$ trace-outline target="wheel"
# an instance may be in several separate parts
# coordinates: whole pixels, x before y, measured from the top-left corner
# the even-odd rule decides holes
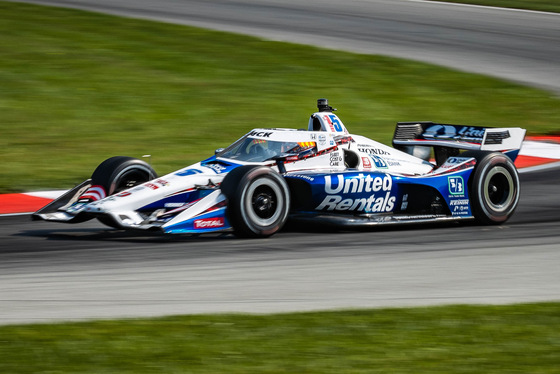
[[[96,169],[92,175],[92,185],[99,185],[103,187],[107,196],[115,194],[129,188],[151,180],[157,178],[157,174],[149,164],[142,160],[136,158],[123,156],[116,156],[108,159],[101,163]]]
[[[508,220],[513,213],[517,205],[519,199],[520,193],[518,172],[512,161],[504,154],[497,152],[473,151],[468,151],[460,155],[463,157],[473,157],[478,161],[468,183],[474,217],[479,223],[486,224],[500,224]]]
[[[221,189],[228,199],[227,215],[236,235],[240,237],[250,237],[254,238],[270,236],[280,230],[287,220],[290,204],[290,198],[288,185],[280,174],[268,167],[242,166],[231,171],[224,179],[221,185]]]
[[[136,158],[123,156],[116,156],[108,159],[101,163],[94,171],[91,178],[93,186],[102,186],[107,196],[113,195],[127,189],[146,182],[153,179],[157,178],[157,174],[149,164],[142,160]],[[108,226],[118,228],[111,218],[103,217],[98,217],[99,221]]]

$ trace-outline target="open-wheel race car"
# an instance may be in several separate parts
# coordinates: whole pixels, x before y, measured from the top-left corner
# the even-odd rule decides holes
[[[34,214],[32,219],[76,223],[95,218],[109,226],[121,229],[157,230],[167,233],[203,233],[231,230],[239,237],[266,237],[278,232],[288,220],[334,225],[344,228],[410,223],[474,220],[481,224],[501,224],[513,214],[519,199],[519,179],[514,163],[526,132],[521,128],[490,128],[422,122],[398,122],[391,147],[362,136],[349,134],[343,123],[325,99],[318,99],[318,112],[311,114],[306,130],[278,129],[254,129],[226,148],[217,150],[214,155],[200,162],[160,177],[145,160],[121,156],[109,158],[99,165],[91,177]]]

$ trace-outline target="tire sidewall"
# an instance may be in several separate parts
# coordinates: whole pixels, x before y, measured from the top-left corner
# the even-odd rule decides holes
[[[516,168],[508,157],[500,153],[493,152],[480,155],[477,159],[477,164],[470,182],[471,198],[474,217],[481,223],[490,224],[499,224],[507,221],[514,212],[519,200],[519,177]],[[508,191],[499,203],[493,203],[490,198],[489,193],[489,185],[493,177],[503,178],[507,185]]]
[[[224,180],[225,184],[222,190],[228,199],[228,208],[227,210],[228,218],[237,236],[244,237],[267,237],[272,235],[281,229],[285,223],[289,212],[290,200],[289,189],[287,184],[283,177],[275,171],[268,167],[241,167],[232,175],[226,180]],[[256,192],[260,187],[273,192],[273,199],[275,203],[275,209],[271,217],[265,218],[259,217],[255,210],[253,203],[253,198]]]

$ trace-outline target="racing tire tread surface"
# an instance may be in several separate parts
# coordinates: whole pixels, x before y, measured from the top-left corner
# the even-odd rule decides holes
[[[228,199],[228,207],[226,211],[227,216],[236,236],[243,238],[263,238],[271,236],[280,230],[287,221],[290,204],[290,197],[288,185],[281,175],[269,167],[261,167],[248,165],[236,168],[229,173],[221,184],[222,191]]]
[[[104,161],[96,168],[91,177],[93,185],[98,185],[103,186],[108,197],[109,196],[119,192],[126,188],[132,187],[150,180],[157,178],[157,174],[149,164],[142,160],[136,158],[124,156],[114,156]],[[130,178],[135,177],[135,179]]]
[[[477,161],[475,168],[469,179],[468,186],[473,214],[477,223],[489,225],[498,225],[507,221],[515,211],[519,200],[520,192],[520,185],[518,172],[515,166],[509,157],[499,152],[479,151],[467,151],[460,155],[463,157],[474,157]]]

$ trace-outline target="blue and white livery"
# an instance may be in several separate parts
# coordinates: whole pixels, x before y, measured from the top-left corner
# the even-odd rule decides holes
[[[98,166],[92,177],[34,214],[33,219],[73,223],[95,218],[108,225],[120,229],[158,230],[167,233],[203,233],[232,230],[239,237],[265,237],[276,233],[289,220],[348,228],[390,224],[474,220],[482,224],[501,224],[513,214],[519,200],[519,178],[514,163],[525,135],[525,130],[517,127],[503,128],[487,128],[423,122],[401,122],[396,125],[392,148],[363,136],[350,134],[326,99],[318,99],[318,112],[311,114],[307,130],[275,129],[254,129],[226,148],[218,150],[208,159],[161,177],[143,160],[120,156],[108,159]]]

